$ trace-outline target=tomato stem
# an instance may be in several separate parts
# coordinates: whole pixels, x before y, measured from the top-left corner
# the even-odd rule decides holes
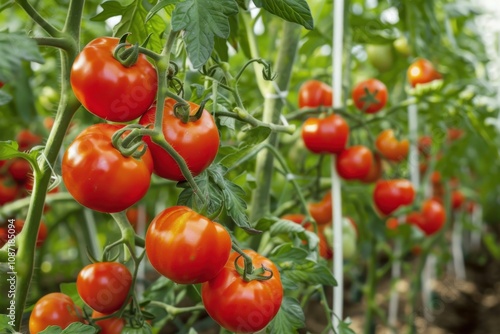
[[[32,19],[35,22],[46,31],[49,35],[53,37],[60,36],[61,32],[50,23],[43,17],[42,17],[34,7],[29,4],[27,0],[16,0],[16,1]]]

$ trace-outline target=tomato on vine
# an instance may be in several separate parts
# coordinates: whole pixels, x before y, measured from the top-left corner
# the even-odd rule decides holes
[[[12,178],[17,182],[21,184],[27,182],[30,177],[30,175],[32,171],[30,163],[26,160],[22,158],[14,158],[11,162],[8,167],[8,171]]]
[[[100,329],[99,334],[120,334],[125,326],[125,319],[121,318],[112,317],[105,319],[96,321],[95,323]],[[94,319],[103,317],[108,315],[107,314],[101,313],[94,310],[92,313],[92,318]]]
[[[76,283],[78,292],[83,301],[94,310],[101,313],[110,314],[120,309],[127,299],[128,294],[132,284],[132,275],[126,266],[120,263],[114,262],[100,262],[87,265],[79,272]]]
[[[375,145],[378,151],[387,159],[393,161],[398,162],[406,158],[408,154],[409,148],[409,141],[406,139],[399,141],[395,137],[394,131],[392,129],[388,129],[383,131],[377,136],[376,140]]]
[[[349,127],[346,121],[340,116],[336,114],[333,114],[322,119],[309,117],[303,124],[301,135],[305,145],[311,152],[319,154],[338,154],[345,148],[349,134]]]
[[[338,156],[336,160],[336,168],[338,173],[343,179],[350,180],[362,180],[367,177],[370,172],[373,161],[373,155],[371,151],[366,147],[361,145],[356,145],[348,148],[341,152]]]
[[[373,162],[372,162],[370,170],[366,176],[360,180],[361,182],[366,183],[372,183],[378,180],[379,180],[382,175],[382,161],[380,155],[376,153],[373,153]]]
[[[109,213],[123,211],[137,202],[145,195],[149,188],[153,166],[153,160],[147,148],[141,158],[126,157],[112,145],[111,139],[114,133],[124,125],[100,123],[90,126],[76,137],[66,150],[62,163],[62,178],[69,192],[80,204],[97,211]]]
[[[168,98],[164,104],[162,131],[166,141],[170,144],[185,161],[191,173],[195,176],[199,174],[209,166],[213,161],[217,154],[220,142],[219,133],[214,120],[210,113],[206,110],[202,110],[200,115],[195,115],[199,110],[200,106],[189,101],[189,114],[187,118],[195,118],[194,120],[190,119],[183,120],[181,115],[176,115],[177,111],[175,110],[176,100]],[[147,136],[143,138],[147,144],[153,157],[154,165],[154,172],[159,176],[170,180],[181,181],[185,180],[180,168],[175,160],[160,146],[152,142],[151,138]],[[153,106],[140,118],[139,123],[143,125],[154,124],[155,120],[156,106]]]
[[[19,147],[19,151],[25,151],[30,149],[37,145],[41,144],[42,140],[42,137],[34,133],[27,129],[22,129],[16,136],[16,140],[18,143]]]
[[[29,327],[30,333],[38,333],[43,331],[49,326],[58,326],[64,329],[73,322],[83,322],[82,311],[73,301],[69,296],[61,293],[51,293],[44,296],[36,302],[29,319]]]
[[[320,81],[316,80],[309,80],[304,82],[299,89],[298,98],[298,102],[299,108],[309,107],[312,108],[316,108],[322,106],[331,107],[333,102],[333,95],[331,87],[324,83]]]
[[[359,82],[355,87],[352,92],[352,98],[355,106],[360,110],[366,113],[371,114],[376,113],[382,109],[385,105],[387,101],[388,96],[387,89],[384,83],[376,79],[373,78]]]
[[[377,182],[373,194],[374,203],[378,210],[380,212],[385,215],[389,215],[402,206],[410,205],[413,201],[415,196],[415,192],[411,182],[405,179],[398,179],[394,180],[381,180]]]
[[[9,177],[0,175],[0,205],[13,201],[17,196],[19,189],[17,184]]]
[[[407,71],[407,76],[408,80],[412,87],[414,87],[418,84],[424,84],[442,78],[441,74],[435,69],[433,65],[430,61],[426,59],[421,58],[418,59],[410,65]]]
[[[312,217],[316,222],[319,225],[327,224],[332,221],[332,198],[331,191],[328,191],[324,196],[321,201],[313,203],[308,203],[308,209]]]
[[[223,226],[201,215],[186,206],[175,206],[164,210],[155,217],[148,228],[145,238],[147,256],[152,266],[162,275],[177,283],[184,284],[194,284],[204,282],[213,278],[222,270],[230,254],[232,245],[230,235]]]
[[[430,199],[423,202],[421,212],[414,212],[410,213],[407,217],[408,222],[415,225],[421,229],[428,236],[433,234],[437,232],[442,228],[446,221],[446,213],[443,205],[434,199]]]
[[[230,331],[238,333],[251,333],[260,331],[267,326],[279,311],[283,296],[283,289],[278,269],[273,262],[251,250],[243,250],[247,255],[251,257],[254,269],[258,269],[264,267],[268,270],[263,274],[269,279],[263,280],[255,280],[245,281],[239,270],[244,266],[243,258],[236,252],[232,253],[221,272],[213,279],[202,284],[201,292],[203,303],[209,315],[224,328]],[[239,269],[234,266],[237,262]]]
[[[458,190],[454,190],[452,193],[452,208],[456,210],[462,207],[465,201],[465,197],[462,192]]]
[[[155,99],[158,82],[156,70],[143,54],[139,54],[135,63],[127,67],[114,58],[113,52],[119,43],[119,38],[101,37],[95,39],[87,44],[76,58],[72,66],[70,79],[72,88],[77,98],[88,111],[101,118],[115,122],[127,122],[137,118],[147,111]]]

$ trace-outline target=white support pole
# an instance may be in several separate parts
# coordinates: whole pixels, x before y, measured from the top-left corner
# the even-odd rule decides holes
[[[455,277],[460,280],[465,280],[466,276],[465,269],[464,259],[462,247],[462,231],[463,233],[462,224],[462,211],[454,212],[453,219],[452,244],[452,253],[454,268]]]
[[[409,157],[409,161],[410,179],[416,192],[419,187],[420,177],[419,173],[418,148],[418,110],[416,104],[413,104],[408,107],[409,140],[410,139]]]
[[[332,178],[331,188],[333,200],[332,211],[333,209],[333,217],[332,221],[334,234],[333,251],[334,251],[333,266],[333,273],[337,283],[333,290],[333,310],[332,321],[335,331],[338,331],[339,319],[343,319],[343,291],[344,287],[343,280],[343,261],[342,228],[342,217],[341,180],[336,170],[335,163],[337,157],[333,155],[331,166],[331,180]],[[333,8],[333,36],[332,65],[333,69],[332,74],[332,81],[334,101],[332,105],[336,108],[342,107],[343,96],[342,87],[343,80],[342,73],[343,57],[344,9],[344,0],[335,0]]]
[[[434,282],[435,274],[436,258],[433,254],[429,254],[426,260],[424,269],[422,273],[422,292],[424,316],[425,320],[430,322],[433,320],[431,295],[432,293],[432,283]]]
[[[482,227],[482,206],[479,204],[475,203],[473,209],[471,218],[474,229],[471,234],[471,248],[473,251],[477,251],[479,249],[481,241]]]
[[[147,220],[146,211],[146,207],[143,203],[137,206],[138,214],[137,220],[136,224],[137,232],[140,236],[145,236]],[[142,296],[145,288],[146,274],[146,261],[141,261],[139,265],[137,277],[139,284],[136,284],[136,292],[138,296]],[[136,254],[140,254],[143,248],[136,246]]]
[[[401,276],[401,262],[402,246],[402,242],[400,238],[397,238],[395,242],[394,249],[394,255],[396,259],[392,262],[391,271],[391,283],[395,286],[391,286],[389,305],[388,323],[390,327],[396,327],[397,323],[397,317],[399,305],[399,294],[397,290],[397,285],[399,280]],[[403,224],[405,219],[404,215],[398,218],[398,224]]]

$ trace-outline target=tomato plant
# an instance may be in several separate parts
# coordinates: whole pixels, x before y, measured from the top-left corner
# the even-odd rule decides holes
[[[371,170],[374,158],[372,153],[367,147],[360,145],[356,145],[348,148],[341,152],[337,158],[336,163],[337,171],[341,177],[347,180],[362,180],[368,176]]]
[[[186,162],[191,173],[195,176],[199,174],[209,166],[214,160],[218,150],[220,142],[219,134],[213,118],[206,110],[201,110],[200,116],[194,116],[199,110],[200,106],[190,101],[187,119],[179,119],[183,117],[176,113],[176,101],[172,99],[166,99],[164,105],[162,129],[165,139],[177,152]],[[186,180],[180,168],[175,160],[161,147],[152,141],[150,137],[145,137],[144,139],[151,151],[153,158],[155,174],[167,179],[179,181]],[[143,125],[153,124],[155,121],[156,106],[152,106],[141,118],[139,123]],[[188,120],[191,116],[197,118],[194,120]]]
[[[76,58],[71,69],[71,85],[75,95],[88,111],[103,119],[115,122],[127,122],[137,118],[146,112],[153,102],[156,94],[157,82],[157,74],[154,68],[148,61],[145,55],[141,54],[133,65],[129,66],[124,65],[114,58],[113,52],[119,43],[119,38],[99,37],[87,44]]]
[[[177,283],[184,284],[191,284],[204,282],[213,278],[221,271],[229,256],[231,249],[231,238],[223,226],[197,213],[188,207],[174,206],[163,211],[154,218],[149,227],[146,234],[146,249],[148,258],[155,269],[166,277]],[[165,257],[165,254],[176,254],[171,256]]]
[[[362,182],[367,183],[372,183],[376,181],[381,178],[382,174],[382,161],[380,155],[376,153],[373,153],[373,160],[371,165],[370,170],[367,175],[363,178],[361,180]]]
[[[359,82],[354,88],[352,92],[352,98],[355,106],[360,110],[366,113],[371,114],[376,113],[382,109],[385,105],[387,101],[388,96],[387,89],[384,83],[376,79],[371,78],[367,80]]]
[[[29,320],[29,327],[30,333],[38,333],[44,330],[49,326],[58,326],[64,329],[70,324],[74,322],[82,322],[83,320],[82,311],[73,301],[69,296],[61,293],[50,293],[39,299],[32,310]]]
[[[336,154],[341,152],[345,148],[349,134],[349,127],[346,121],[341,116],[333,114],[322,119],[314,118],[308,118],[304,123],[301,134],[305,145],[312,153],[331,153]]]
[[[422,59],[418,59],[410,65],[407,71],[407,75],[409,83],[414,87],[418,84],[424,84],[442,78],[439,72],[435,69],[433,65],[429,60],[421,58]]]
[[[308,208],[311,215],[317,224],[321,225],[330,223],[332,219],[332,196],[330,191],[323,196],[321,201],[313,203],[309,203]]]
[[[407,218],[408,222],[415,225],[423,231],[427,235],[431,235],[437,232],[442,228],[445,223],[446,219],[446,214],[442,204],[432,198],[423,202],[421,212],[414,212],[409,214]]]
[[[105,319],[96,321],[95,323],[100,329],[100,334],[121,334],[125,326],[125,320],[121,318],[112,317]],[[92,318],[95,319],[107,316],[106,314],[100,313],[94,310],[92,313]]]
[[[202,284],[201,293],[204,305],[209,315],[224,328],[230,331],[240,333],[251,333],[259,331],[266,327],[279,311],[283,296],[283,290],[279,272],[276,266],[268,259],[251,250],[244,250],[245,254],[251,257],[254,268],[265,267],[265,280],[258,279],[246,281],[236,266],[240,268],[244,265],[243,259],[238,253],[233,252],[220,273],[214,278]]]
[[[118,212],[124,210],[139,201],[145,194],[149,187],[153,164],[148,148],[141,158],[125,157],[112,145],[111,138],[114,133],[124,126],[119,125],[103,124],[96,124],[84,130],[67,149],[64,155],[62,163],[62,178],[70,194],[81,204],[94,210],[105,212]]]
[[[76,283],[79,294],[84,301],[88,305],[94,310],[101,313],[110,314],[120,309],[127,299],[128,294],[132,283],[132,276],[126,266],[120,263],[114,262],[100,262],[88,265],[79,272]]]
[[[373,195],[373,201],[379,212],[385,215],[389,215],[391,214],[400,207],[409,205],[413,202],[415,195],[414,189],[410,181],[403,179],[398,179],[394,180],[381,180],[376,183]]]
[[[18,193],[18,187],[16,183],[10,178],[5,176],[0,176],[0,204],[2,205],[9,202],[13,201],[16,197]]]
[[[394,130],[388,129],[381,132],[377,137],[375,144],[378,150],[385,158],[389,160],[398,162],[406,158],[408,154],[409,146],[409,141],[406,139],[399,141],[395,138]]]
[[[299,108],[309,107],[311,108],[315,108],[323,106],[327,107],[331,107],[333,102],[333,95],[331,87],[323,82],[316,80],[308,80],[301,85],[299,89],[298,96],[298,102]]]

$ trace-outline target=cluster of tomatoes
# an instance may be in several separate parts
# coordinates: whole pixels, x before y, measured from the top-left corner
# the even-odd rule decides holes
[[[168,180],[183,181],[186,177],[176,160],[165,149],[165,141],[185,161],[192,176],[198,175],[212,163],[217,153],[220,141],[218,130],[210,113],[191,102],[185,102],[181,107],[175,99],[168,98],[164,101],[161,134],[142,135],[132,146],[135,150],[128,155],[116,146],[116,136],[123,143],[134,129],[123,129],[125,124],[99,123],[84,129],[67,148],[62,161],[62,178],[69,193],[83,206],[105,213],[116,213],[130,208],[147,194],[153,173]],[[283,291],[279,270],[270,260],[252,251],[230,252],[233,246],[230,234],[223,226],[185,206],[174,206],[161,211],[150,223],[145,238],[146,254],[152,266],[162,275],[179,284],[202,284],[201,291],[203,303],[209,315],[224,328],[233,332],[246,333],[258,331],[267,326],[280,309]],[[106,121],[119,122],[130,122],[140,117],[137,129],[152,129],[155,125],[157,106],[154,101],[158,84],[156,70],[141,53],[134,64],[125,66],[113,56],[120,41],[115,38],[102,37],[91,41],[76,58],[71,71],[71,84],[76,97],[88,111]],[[102,329],[100,333],[129,333],[131,329],[149,325],[133,320],[134,314],[124,315],[124,309],[132,303],[133,277],[125,264],[104,261],[91,264],[80,270],[77,281],[77,289],[82,300],[93,310],[92,319],[83,317],[81,311],[68,297],[60,293],[47,295],[36,303],[30,319],[30,331],[37,332],[49,325],[58,325],[64,328],[70,323],[91,321]],[[46,303],[51,303],[62,314],[56,319],[51,319]],[[128,216],[133,220],[135,210],[130,210]],[[188,115],[179,115],[184,111]]]
[[[29,195],[33,186],[32,170],[30,164],[27,160],[20,158],[16,158],[8,160],[0,160],[0,206]],[[17,134],[16,139],[20,151],[27,151],[42,143],[42,137],[25,128]],[[8,232],[7,221],[0,222],[0,248],[4,245],[10,237]],[[47,227],[44,222],[41,222],[37,240],[37,248],[42,245],[47,235]],[[25,221],[21,219],[15,219],[15,236],[22,230]],[[50,191],[57,192],[57,188]],[[46,205],[45,209],[49,208]]]
[[[321,118],[308,118],[304,123],[302,130],[302,138],[306,147],[312,152],[318,154],[336,154],[335,164],[339,176],[346,180],[356,180],[366,183],[376,182],[373,194],[373,202],[378,212],[384,216],[391,216],[400,207],[412,205],[415,197],[415,192],[411,183],[405,179],[385,180],[381,179],[382,173],[382,159],[394,163],[398,163],[406,159],[409,149],[409,143],[408,139],[398,140],[393,130],[389,129],[382,131],[377,137],[374,143],[376,149],[375,153],[365,146],[361,145],[347,146],[349,134],[349,126],[341,115],[334,113]],[[353,103],[358,109],[367,114],[375,114],[384,108],[388,97],[387,89],[383,83],[373,78],[357,83],[352,92]],[[432,198],[422,202],[421,211],[411,213],[404,220],[419,227],[425,234],[429,235],[438,231],[444,224],[446,219],[443,205],[439,198]],[[299,108],[312,108],[331,107],[333,99],[331,88],[322,82],[312,80],[303,84],[299,91]],[[427,59],[417,59],[408,69],[407,78],[413,88],[418,84],[425,84],[437,79],[442,79],[440,74]],[[398,220],[394,218],[389,220],[388,226],[397,226]],[[453,196],[458,203],[459,194],[455,192]]]

